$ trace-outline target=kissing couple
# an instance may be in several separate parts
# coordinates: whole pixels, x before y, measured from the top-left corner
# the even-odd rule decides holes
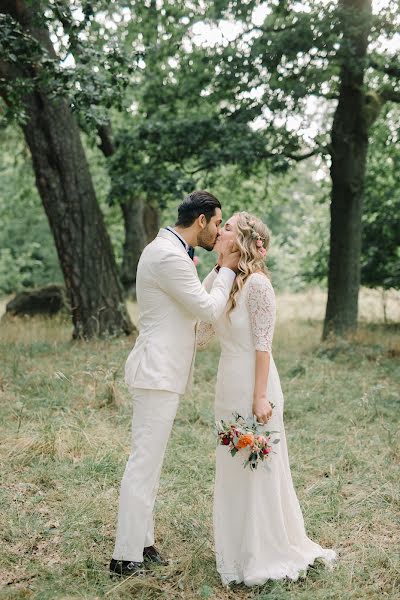
[[[291,477],[283,420],[284,401],[279,377],[272,354],[272,343],[275,320],[275,296],[266,264],[270,232],[262,221],[246,212],[235,213],[222,225],[221,203],[208,191],[194,191],[179,205],[176,226],[161,229],[155,239],[143,251],[137,269],[137,300],[139,311],[139,335],[126,363],[125,378],[133,397],[132,447],[121,484],[116,541],[110,571],[121,576],[142,574],[151,563],[168,564],[155,546],[153,512],[164,455],[180,399],[191,384],[196,348],[203,348],[214,335],[218,337],[221,348],[215,399],[215,418],[232,423],[232,415],[238,413],[245,418],[256,417],[257,422],[279,432],[280,441],[266,468],[254,470],[243,468],[242,453],[234,457],[222,444],[217,447],[213,514],[216,566],[224,585],[234,582],[250,586],[263,584],[269,579],[295,579],[319,557],[327,564],[335,559],[335,552],[321,547],[307,537],[302,514]],[[193,258],[196,245],[218,254],[217,264],[203,282],[199,281]]]

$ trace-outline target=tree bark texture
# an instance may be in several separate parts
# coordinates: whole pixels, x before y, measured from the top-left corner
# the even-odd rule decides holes
[[[330,249],[328,283],[328,296],[323,333],[324,340],[331,334],[342,336],[352,331],[357,327],[362,225],[362,207],[368,140],[368,125],[365,113],[366,100],[363,85],[371,12],[371,0],[342,0],[339,5],[343,11],[343,36],[339,99],[334,117],[331,135],[331,177],[332,181],[331,202]]]
[[[125,290],[128,294],[136,296],[136,275],[138,262],[141,254],[145,246],[155,238],[159,230],[159,211],[155,206],[136,197],[129,202],[121,202],[120,204],[124,220],[124,224],[125,238],[123,248],[123,258],[121,270],[121,280]]]
[[[141,198],[135,198],[130,201],[125,201],[120,203],[121,209],[123,215],[125,236],[123,248],[123,257],[121,269],[121,281],[126,292],[135,296],[136,294],[136,274],[138,262],[142,251],[147,243],[146,235],[143,222],[145,204]]]
[[[75,338],[86,338],[129,333],[134,329],[126,310],[112,247],[95,194],[89,169],[81,141],[78,126],[65,99],[52,99],[37,86],[23,97],[23,102],[28,119],[23,128],[24,134],[32,155],[33,165],[38,189],[50,224],[64,277],[72,314]],[[7,8],[10,15],[20,23],[24,30],[38,40],[52,57],[56,57],[47,29],[35,19],[33,9],[39,10],[40,4],[35,2],[28,5],[21,1],[9,2],[1,1],[1,9]],[[11,81],[16,77],[32,77],[36,74],[25,70],[17,72],[6,63],[1,63],[0,73]]]
[[[147,201],[144,208],[144,213],[143,218],[144,226],[147,238],[147,244],[154,240],[158,233],[160,226],[160,217],[159,210],[157,205],[148,201]]]

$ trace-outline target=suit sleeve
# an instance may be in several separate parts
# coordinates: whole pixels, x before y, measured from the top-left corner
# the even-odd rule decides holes
[[[211,272],[206,276],[202,283],[203,286],[205,290],[209,293],[211,290],[214,282],[217,276],[217,271],[216,273],[215,268],[213,268]]]
[[[215,323],[224,311],[236,274],[228,268],[221,268],[210,293],[205,290],[189,262],[182,256],[175,254],[168,254],[160,258],[155,275],[162,290],[182,305],[196,318],[209,323]]]

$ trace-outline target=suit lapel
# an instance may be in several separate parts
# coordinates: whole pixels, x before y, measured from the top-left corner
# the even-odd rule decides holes
[[[161,238],[170,241],[177,250],[186,257],[189,262],[195,267],[193,261],[189,256],[185,248],[179,239],[173,233],[166,229],[162,228],[159,231],[157,238]]]

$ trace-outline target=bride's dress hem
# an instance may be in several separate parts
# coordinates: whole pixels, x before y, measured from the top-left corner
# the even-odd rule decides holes
[[[274,580],[281,580],[288,579],[293,581],[297,581],[302,572],[313,566],[316,560],[320,559],[328,568],[332,568],[334,563],[337,559],[337,555],[335,551],[330,549],[322,549],[322,551],[305,560],[300,564],[286,564],[279,569],[269,570],[266,568],[262,573],[249,575],[238,574],[238,572],[230,571],[229,576],[219,572],[223,586],[228,586],[232,584],[243,584],[249,587],[263,585],[269,581]]]

